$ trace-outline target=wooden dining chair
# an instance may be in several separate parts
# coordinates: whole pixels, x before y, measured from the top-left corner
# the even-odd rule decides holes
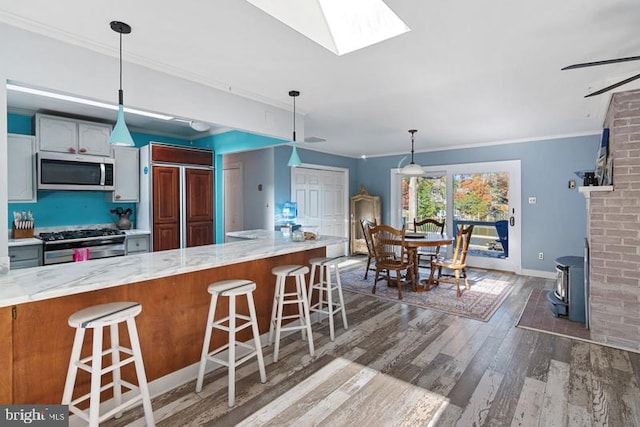
[[[368,253],[367,258],[367,265],[365,271],[364,280],[367,280],[368,274],[371,264],[371,260],[375,258],[373,243],[370,232],[370,228],[377,225],[375,218],[374,220],[361,219],[360,221],[362,229],[363,234],[367,248]]]
[[[379,225],[370,228],[376,262],[376,274],[372,291],[375,294],[378,281],[381,273],[386,272],[387,281],[390,286],[392,282],[391,271],[395,271],[395,280],[398,290],[398,298],[402,300],[402,276],[401,272],[405,271],[406,277],[410,278],[411,283],[414,291],[416,290],[416,284],[413,263],[413,257],[405,245],[405,229],[398,229],[385,225]]]
[[[432,261],[430,275],[428,283],[428,287],[434,284],[445,283],[455,283],[457,287],[457,297],[461,297],[460,284],[460,274],[464,278],[466,291],[470,289],[467,276],[466,261],[467,254],[474,226],[469,224],[467,227],[461,226],[457,236],[452,259],[441,260],[437,260]],[[442,275],[442,268],[454,271],[454,279]]]
[[[437,233],[444,236],[445,224],[446,218],[439,222],[437,219],[427,218],[422,220],[414,219],[414,232],[431,233]],[[430,268],[431,262],[439,258],[440,252],[440,246],[436,246],[434,247],[426,247],[418,248],[417,253],[417,261],[418,267]],[[421,262],[423,257],[428,259],[426,263]]]

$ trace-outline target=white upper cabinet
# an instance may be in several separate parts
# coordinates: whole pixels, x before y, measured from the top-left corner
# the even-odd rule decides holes
[[[35,137],[26,135],[9,134],[7,139],[8,147],[7,151],[8,155],[7,161],[8,187],[8,202],[36,202],[35,179]]]
[[[38,142],[39,150],[76,154],[81,154],[101,156],[109,156],[111,152],[111,148],[108,142],[111,131],[111,125],[90,122],[60,117],[36,114],[36,135]]]
[[[139,151],[137,147],[113,146],[112,150],[115,163],[115,168],[114,179],[115,189],[113,192],[113,202],[139,202]]]
[[[78,152],[81,154],[88,154],[106,156],[110,156],[111,147],[108,142],[111,131],[111,125],[98,124],[79,122],[78,125],[78,134],[79,138],[78,143]]]

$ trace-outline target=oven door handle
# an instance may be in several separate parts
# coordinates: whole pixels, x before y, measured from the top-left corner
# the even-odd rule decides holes
[[[124,256],[125,252],[124,248],[114,247],[109,248],[103,248],[96,250],[92,250],[92,248],[89,248],[89,259],[95,259],[111,257],[120,256]]]
[[[124,243],[120,244],[116,244],[97,246],[90,246],[86,247],[89,251],[89,260],[126,255],[125,247]],[[63,249],[48,251],[44,251],[44,265],[69,262],[73,262],[73,258],[74,248],[66,248],[68,249]]]

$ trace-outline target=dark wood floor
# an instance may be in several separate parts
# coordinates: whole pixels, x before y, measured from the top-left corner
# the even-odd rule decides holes
[[[206,377],[203,392],[195,394],[195,380],[152,400],[158,426],[212,425],[283,426],[416,426],[420,425],[499,426],[588,426],[593,425],[640,426],[640,354],[629,352],[514,327],[532,288],[551,288],[550,280],[504,274],[504,279],[513,282],[514,290],[488,323],[481,322],[397,303],[387,302],[368,295],[345,294],[350,327],[346,332],[337,316],[336,341],[329,341],[327,322],[314,324],[315,357],[309,357],[307,345],[298,334],[284,339],[279,362],[272,363],[270,346],[264,348],[268,382],[261,385],[256,363],[250,361],[237,371],[235,408],[227,408],[226,372],[219,370]],[[130,411],[118,420],[111,420],[103,425],[143,425],[141,407]]]

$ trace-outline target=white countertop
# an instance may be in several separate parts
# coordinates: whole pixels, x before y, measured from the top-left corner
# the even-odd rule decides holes
[[[9,239],[8,242],[8,247],[28,246],[31,245],[42,245],[43,243],[44,242],[40,239],[36,238],[25,238],[21,239]]]
[[[259,229],[260,230],[251,230],[239,231],[227,232],[225,236],[244,239],[253,240],[259,239],[270,238],[273,234],[273,232],[267,230],[263,230]],[[282,234],[277,232],[276,232],[276,234]]]
[[[239,263],[347,242],[345,237],[323,236],[319,239],[302,242],[293,242],[283,237],[279,232],[263,230],[250,230],[242,233],[252,234],[261,237],[256,239],[189,248],[147,253],[118,257],[14,270],[5,275],[0,275],[0,307],[4,307],[27,302],[43,300],[113,287],[158,278]]]

